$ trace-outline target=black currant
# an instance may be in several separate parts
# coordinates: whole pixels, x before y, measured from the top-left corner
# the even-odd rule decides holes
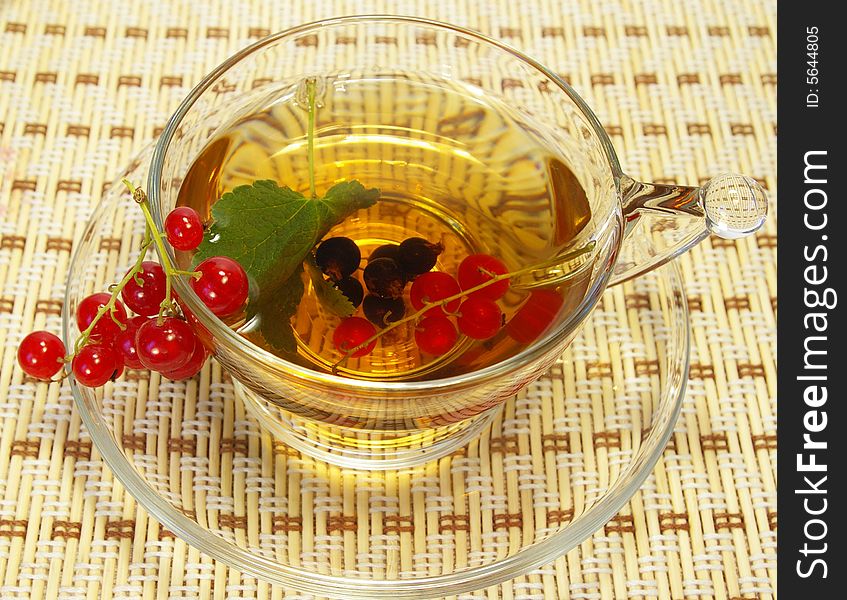
[[[405,275],[397,263],[393,259],[387,258],[378,258],[368,263],[363,272],[363,277],[365,285],[370,292],[383,297],[396,298],[402,296],[406,281]]]
[[[354,277],[346,277],[336,282],[335,286],[351,303],[356,308],[361,304],[364,296],[364,290],[362,284]]]
[[[397,260],[397,258],[399,247],[397,244],[384,244],[373,250],[368,258],[368,263],[379,258],[389,258]]]
[[[351,275],[358,269],[361,258],[361,253],[357,245],[352,239],[345,237],[333,237],[325,240],[318,246],[315,252],[315,261],[319,268],[335,282]]]
[[[363,311],[366,317],[370,322],[379,327],[384,327],[393,322],[400,320],[405,315],[405,305],[402,298],[386,298],[375,295],[368,295],[364,298],[363,305]]]
[[[440,242],[434,244],[423,238],[417,237],[413,237],[405,240],[399,245],[398,252],[397,261],[405,273],[414,276],[422,274],[429,271],[435,266],[438,256],[443,252],[444,248]]]

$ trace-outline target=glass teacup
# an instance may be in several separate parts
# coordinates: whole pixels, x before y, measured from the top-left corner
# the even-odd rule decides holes
[[[305,453],[340,465],[365,468],[395,468],[438,458],[464,444],[490,421],[503,401],[545,372],[558,358],[607,288],[666,262],[712,233],[733,239],[753,232],[763,224],[768,207],[763,190],[754,180],[736,175],[719,175],[700,188],[639,183],[622,172],[608,136],[585,102],[555,73],[506,45],[459,27],[410,17],[366,16],[324,20],[270,36],[234,55],[204,78],[174,113],[155,149],[147,189],[158,225],[175,205],[195,163],[215,154],[214,142],[224,130],[284,98],[295,108],[305,81],[315,80],[320,91],[320,120],[317,136],[317,178],[323,189],[340,180],[358,178],[365,184],[376,182],[390,202],[414,204],[456,233],[459,250],[498,255],[515,270],[539,263],[546,267],[521,284],[525,291],[554,284],[566,290],[565,299],[541,335],[487,363],[470,363],[464,370],[423,372],[414,377],[352,377],[286,360],[254,344],[212,315],[184,281],[176,282],[176,291],[249,407],[277,437]],[[274,167],[290,188],[307,190],[304,118],[270,112],[275,121],[271,133],[288,156]],[[376,211],[342,225],[341,234],[361,237],[366,231],[384,241],[398,228],[393,216]],[[214,182],[207,189],[216,196],[238,182]],[[543,158],[523,143],[530,139],[544,149]],[[244,160],[245,180],[259,177]]]

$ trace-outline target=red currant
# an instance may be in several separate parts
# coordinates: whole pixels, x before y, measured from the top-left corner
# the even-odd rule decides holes
[[[136,349],[138,357],[142,364],[149,369],[161,372],[171,372],[181,368],[188,362],[192,355],[198,342],[195,334],[186,322],[173,317],[166,317],[160,325],[157,319],[149,319],[139,327],[136,336]]]
[[[419,275],[414,281],[410,289],[410,301],[415,310],[421,310],[426,304],[434,303],[462,292],[458,283],[451,275],[436,270]],[[426,315],[443,315],[446,313],[441,306],[435,306],[426,311]],[[455,312],[458,308],[461,301],[457,299],[446,304],[447,312]]]
[[[553,322],[564,302],[564,298],[559,292],[552,290],[534,290],[525,303],[515,314],[508,323],[506,329],[509,335],[518,342],[528,344],[540,336]]]
[[[503,262],[492,256],[484,254],[475,254],[467,257],[460,263],[457,273],[457,278],[462,290],[468,290],[492,279],[492,274],[501,275],[508,272],[507,268]],[[471,297],[487,298],[493,300],[501,298],[509,289],[509,279],[503,279],[478,290],[470,294]]]
[[[458,337],[458,334],[454,325],[447,317],[440,315],[424,317],[417,326],[415,332],[415,340],[420,350],[425,353],[437,356],[443,355],[453,348]]]
[[[189,251],[196,249],[202,241],[203,237],[203,225],[199,213],[191,207],[184,206],[173,209],[168,215],[165,220],[165,231],[168,241],[176,250]]]
[[[162,375],[167,378],[175,381],[192,378],[202,369],[207,357],[207,352],[203,345],[198,342],[195,347],[195,349],[188,361],[181,367],[172,371],[163,372]]]
[[[191,286],[206,306],[218,317],[225,317],[236,313],[246,302],[248,294],[248,281],[246,273],[239,263],[231,258],[220,256],[214,256],[206,259],[196,266],[195,271],[201,273],[201,278],[191,279]]]
[[[157,263],[150,261],[144,261],[139,272],[127,282],[121,293],[122,298],[127,307],[139,315],[146,316],[151,316],[158,313],[161,305],[165,298],[166,290],[166,276],[163,268]],[[142,281],[141,285],[136,281],[138,278]]]
[[[336,348],[343,353],[346,353],[360,345],[376,334],[376,328],[367,320],[360,317],[347,317],[337,326],[333,334],[333,342]],[[374,348],[376,344],[376,339],[351,354],[352,357],[360,357],[369,354]]]
[[[144,366],[138,356],[136,348],[136,337],[138,329],[149,319],[143,316],[137,316],[130,319],[125,330],[118,334],[115,340],[114,346],[116,351],[120,353],[123,362],[126,367],[132,369],[142,369]]]
[[[458,325],[461,332],[469,337],[479,340],[485,340],[495,335],[502,325],[502,313],[498,305],[492,299],[471,296],[462,303],[459,309]]]
[[[48,380],[56,374],[62,368],[64,356],[66,352],[64,344],[60,338],[48,331],[35,331],[24,337],[19,346],[17,354],[18,363],[26,374],[41,380]]]
[[[123,372],[123,364],[118,354],[110,347],[100,344],[90,344],[83,347],[75,356],[72,363],[73,374],[79,384],[88,387],[100,387],[110,380],[117,378]]]
[[[121,330],[113,317],[123,324],[126,324],[128,320],[126,311],[123,305],[119,300],[115,300],[114,306],[115,311],[111,316],[108,311],[98,320],[91,333],[93,338],[107,344],[112,342]],[[85,331],[94,319],[99,309],[107,304],[111,298],[111,294],[104,292],[90,295],[83,299],[78,306],[76,313],[77,324],[80,331]]]

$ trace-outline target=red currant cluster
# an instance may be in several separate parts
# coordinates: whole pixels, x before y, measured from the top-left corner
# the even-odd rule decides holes
[[[227,257],[217,256],[206,259],[191,272],[174,270],[166,258],[162,264],[142,260],[148,247],[155,241],[162,248],[161,234],[149,231],[150,218],[140,258],[110,293],[100,292],[85,297],[77,307],[76,320],[80,335],[72,355],[67,357],[64,343],[54,334],[44,331],[31,332],[22,341],[18,350],[18,361],[25,373],[38,379],[49,380],[68,362],[78,383],[88,387],[97,387],[120,376],[124,368],[153,370],[172,380],[191,378],[200,371],[208,355],[207,350],[177,307],[175,294],[171,290],[171,278],[178,275],[190,276],[192,288],[211,311],[219,317],[227,317],[239,311],[245,304],[248,293],[248,277],[239,263]],[[203,240],[203,225],[199,214],[191,207],[177,207],[165,219],[165,237],[176,250],[194,251]],[[139,202],[149,218],[149,211],[142,192]]]
[[[361,357],[372,352],[379,337],[387,331],[406,322],[415,321],[415,342],[423,353],[435,356],[446,354],[455,346],[460,333],[476,340],[485,340],[494,336],[503,325],[504,316],[497,302],[509,289],[509,274],[503,262],[491,255],[477,254],[466,257],[460,264],[455,277],[443,271],[432,271],[444,247],[421,238],[410,238],[398,245],[392,244],[380,246],[371,253],[362,276],[370,295],[363,297],[363,290],[354,276],[360,260],[360,253],[354,242],[346,238],[329,238],[318,247],[316,256],[319,266],[332,278],[335,273],[341,276],[336,285],[357,307],[361,301],[365,318],[353,316],[343,319],[333,332],[333,345],[348,357]],[[356,300],[341,285],[346,278],[357,282],[359,291]],[[416,312],[406,318],[405,286],[412,281],[407,300]]]
[[[459,332],[475,340],[485,340],[494,336],[503,325],[503,314],[497,302],[509,289],[509,278],[492,281],[495,277],[507,274],[507,268],[498,258],[484,254],[474,254],[465,258],[458,267],[456,279],[447,273],[438,271],[427,273],[414,281],[410,290],[410,302],[417,311],[423,311],[415,330],[415,340],[422,352],[436,356],[445,354],[454,346],[458,338],[457,331],[449,317],[455,317]]]

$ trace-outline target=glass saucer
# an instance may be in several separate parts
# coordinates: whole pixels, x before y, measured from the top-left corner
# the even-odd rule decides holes
[[[688,369],[688,313],[678,267],[672,262],[657,271],[608,290],[572,344],[550,372],[508,402],[467,446],[438,460],[413,468],[377,471],[348,470],[313,459],[284,444],[259,422],[274,422],[273,407],[245,404],[237,397],[234,383],[213,360],[189,382],[171,382],[149,372],[127,371],[119,380],[95,391],[70,383],[83,421],[102,456],[126,489],[162,526],[197,549],[245,573],[302,592],[338,598],[435,598],[472,592],[524,574],[556,559],[602,527],[636,492],[660,457],[679,412]],[[62,319],[66,343],[77,337],[73,315],[81,298],[118,280],[133,261],[143,233],[142,215],[118,182],[107,189],[76,248],[70,269]],[[120,176],[143,184],[151,152],[148,148]]]

